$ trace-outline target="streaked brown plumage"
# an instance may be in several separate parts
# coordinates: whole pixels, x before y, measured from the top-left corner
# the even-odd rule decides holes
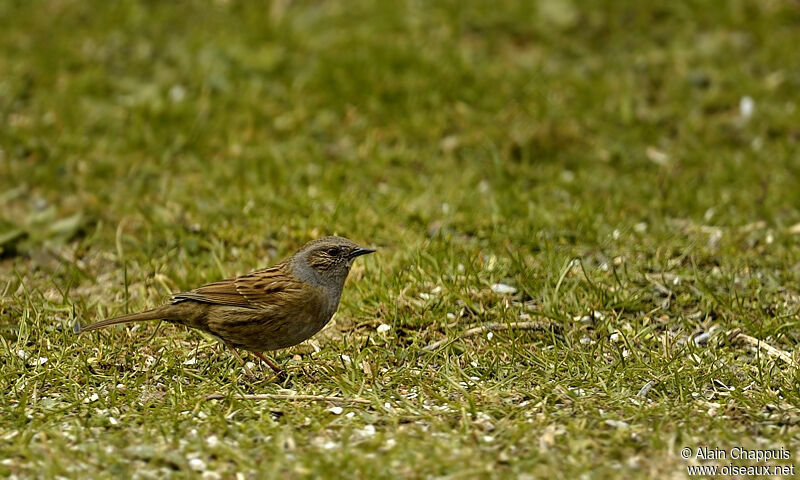
[[[375,251],[359,247],[347,238],[331,236],[308,242],[299,252],[274,266],[229,279],[208,284],[187,292],[177,293],[172,296],[169,303],[151,310],[105,320],[84,327],[76,326],[76,331],[84,332],[122,323],[151,320],[164,320],[205,331],[225,343],[240,360],[235,348],[242,348],[254,353],[279,374],[280,370],[260,352],[287,348],[308,339],[324,327],[337,309],[342,289],[353,260],[357,257]]]

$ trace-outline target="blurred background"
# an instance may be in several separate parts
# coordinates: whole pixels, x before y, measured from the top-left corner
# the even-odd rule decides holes
[[[763,220],[791,225],[798,221],[795,153],[800,115],[796,103],[798,58],[793,52],[800,15],[796,2],[696,2],[643,6],[635,2],[544,0],[536,2],[296,2],[277,0],[273,2],[3,2],[0,72],[2,218],[3,251],[26,250],[50,236],[113,230],[125,219],[123,233],[156,233],[154,240],[176,248],[216,241],[257,248],[334,231],[381,243],[416,241],[440,229],[521,248],[542,235],[555,242],[599,242],[615,229],[643,222],[656,229],[669,217],[737,224]],[[9,233],[18,229],[30,235],[26,241]]]

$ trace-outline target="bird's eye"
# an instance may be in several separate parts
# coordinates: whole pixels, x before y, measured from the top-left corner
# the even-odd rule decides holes
[[[341,252],[340,248],[336,247],[332,247],[328,249],[327,252],[330,256],[339,256]]]

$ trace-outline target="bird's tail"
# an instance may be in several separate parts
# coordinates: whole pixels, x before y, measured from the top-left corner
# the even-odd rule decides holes
[[[90,325],[82,326],[78,320],[74,326],[74,333],[80,333],[90,331],[106,327],[112,325],[142,321],[164,319],[164,313],[160,307],[149,311],[125,315],[100,321]]]

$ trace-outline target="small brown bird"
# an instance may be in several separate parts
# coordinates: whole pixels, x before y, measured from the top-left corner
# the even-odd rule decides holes
[[[148,311],[107,319],[82,328],[78,323],[75,329],[78,333],[123,323],[151,320],[163,320],[199,329],[212,335],[229,347],[236,358],[242,362],[248,374],[253,376],[235,349],[241,348],[252,352],[279,374],[281,370],[261,352],[290,347],[310,338],[328,323],[337,309],[344,284],[354,259],[375,250],[360,247],[344,237],[328,236],[309,242],[297,253],[276,265],[233,278],[208,284],[187,292],[177,293],[171,297],[170,303]]]

